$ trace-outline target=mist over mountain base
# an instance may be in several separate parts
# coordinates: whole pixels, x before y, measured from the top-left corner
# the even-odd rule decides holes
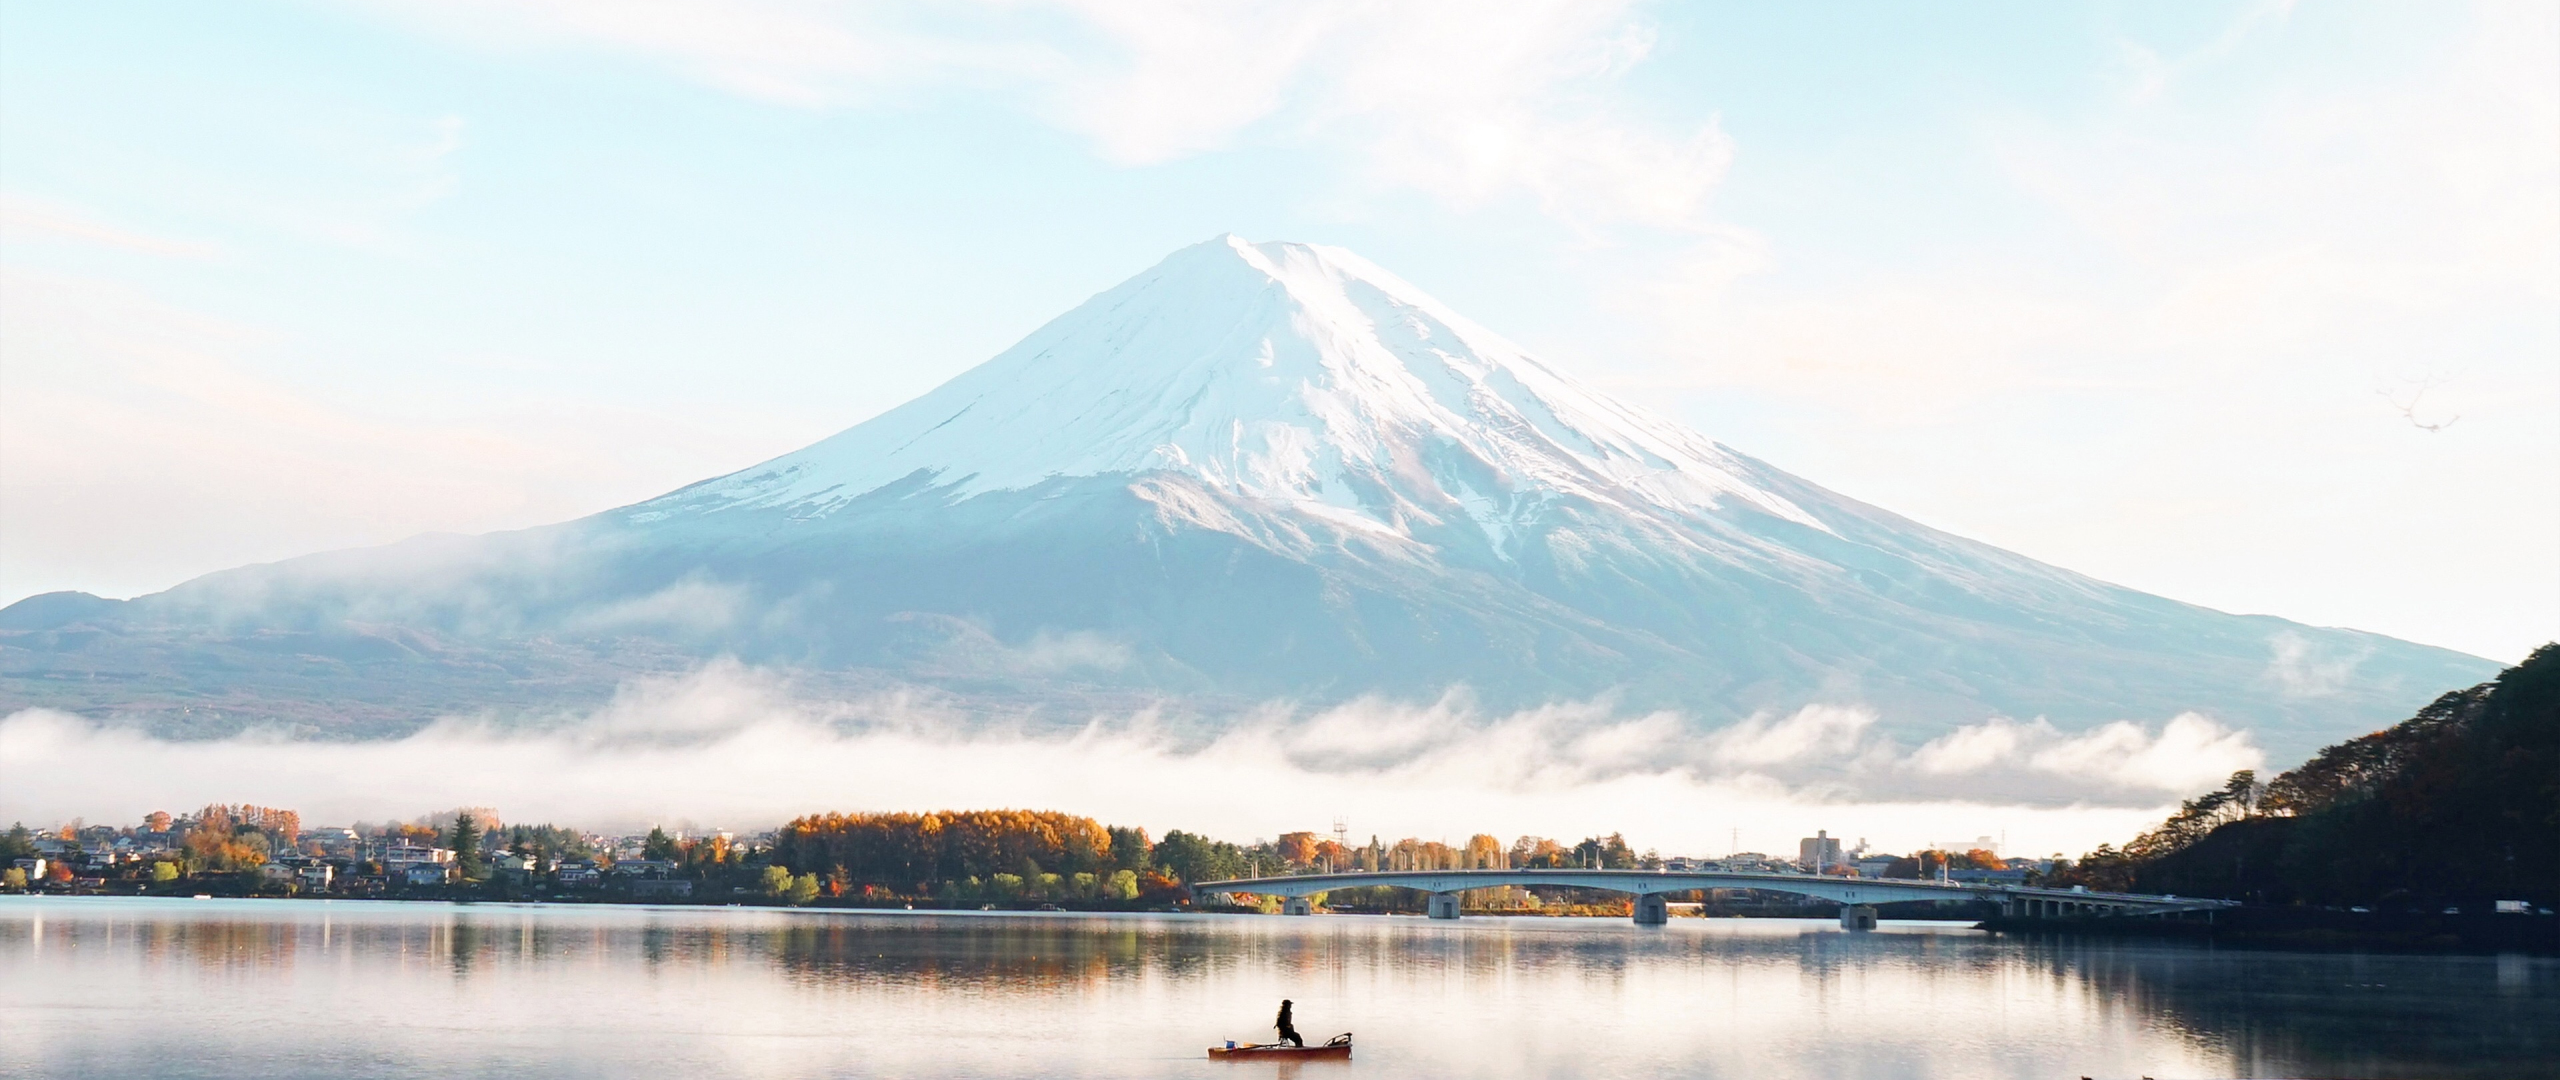
[[[1922,746],[1898,743],[1860,706],[1814,706],[1704,729],[1682,716],[1587,702],[1513,712],[1487,712],[1458,694],[1419,704],[1366,700],[1318,710],[1261,705],[1214,728],[1172,721],[1157,712],[985,716],[902,695],[832,700],[769,670],[721,662],[681,676],[629,682],[599,709],[446,719],[396,739],[314,742],[268,727],[218,739],[173,740],[48,710],[22,710],[0,721],[0,769],[14,777],[0,814],[32,820],[138,818],[149,811],[244,799],[296,807],[311,821],[397,820],[451,805],[497,806],[509,819],[632,828],[673,821],[752,830],[813,811],[982,806],[1052,807],[1120,822],[1246,838],[1311,827],[1347,814],[1358,828],[1403,836],[1624,834],[1667,852],[1723,852],[1738,829],[1745,844],[1782,851],[1817,827],[1891,846],[2004,833],[2019,852],[2078,851],[2156,819],[2184,793],[2264,758],[2247,737],[2197,716],[2118,724],[2076,737],[2039,724],[1988,720]]]

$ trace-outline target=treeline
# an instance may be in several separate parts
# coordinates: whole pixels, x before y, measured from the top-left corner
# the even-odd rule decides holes
[[[1566,845],[1541,837],[1522,837],[1510,845],[1480,833],[1461,846],[1413,839],[1351,847],[1310,832],[1289,833],[1248,847],[1176,829],[1153,841],[1144,829],[1104,825],[1089,817],[1046,811],[1001,810],[924,813],[833,813],[797,818],[776,832],[766,859],[793,875],[814,875],[823,896],[875,900],[902,898],[950,903],[1026,900],[1159,903],[1180,897],[1188,885],[1206,881],[1281,875],[1328,868],[1336,871],[1501,868],[1635,867],[1659,863],[1650,854],[1638,855],[1617,833]]]
[[[891,886],[906,891],[928,890],[939,882],[1039,867],[1033,873],[1143,868],[1144,844],[1122,844],[1138,851],[1115,850],[1113,832],[1090,818],[1055,812],[1006,810],[929,813],[832,813],[795,819],[775,833],[774,861],[800,870],[833,872],[849,883]]]
[[[2261,785],[2250,771],[2234,774],[2222,789],[2188,800],[2167,820],[2118,849],[2103,845],[2057,877],[2098,888],[2284,903],[2409,908],[2515,900],[2560,907],[2560,644],[2547,644],[2491,682],[2444,695],[2395,727],[2325,748],[2303,765]]]
[[[634,845],[550,824],[505,824],[490,808],[462,808],[416,819],[305,834],[298,814],[277,808],[223,804],[178,818],[155,811],[137,829],[70,823],[40,839],[21,826],[0,835],[0,888],[165,892],[202,890],[234,895],[401,895],[525,900],[545,898],[764,899],[788,903],[946,905],[1053,903],[1095,907],[1173,905],[1190,899],[1190,886],[1206,881],[1328,871],[1660,866],[1654,852],[1636,853],[1618,833],[1569,844],[1527,835],[1507,844],[1486,833],[1458,845],[1411,838],[1348,847],[1333,837],[1297,831],[1246,846],[1177,829],[1156,840],[1145,830],[1054,811],[1002,810],[808,815],[762,837],[678,836],[654,828]],[[50,854],[39,882],[8,863],[37,853],[40,842]],[[410,869],[422,864],[444,872],[423,882]]]
[[[833,813],[797,818],[776,832],[769,856],[771,864],[818,877],[827,896],[932,898],[951,902],[1037,899],[1121,902],[1171,898],[1187,882],[1282,872],[1286,864],[1273,849],[1250,849],[1177,830],[1154,842],[1143,829],[1104,825],[1091,818],[1051,811],[989,810],[927,813]]]

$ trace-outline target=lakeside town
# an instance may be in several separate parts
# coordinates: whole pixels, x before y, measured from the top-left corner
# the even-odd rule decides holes
[[[1190,883],[1239,877],[1375,870],[1586,868],[1746,872],[2029,884],[2069,874],[2069,860],[1999,857],[1992,837],[1900,856],[1816,831],[1791,857],[1745,851],[1712,858],[1636,852],[1617,834],[1568,844],[1528,835],[1506,844],[1485,833],[1459,845],[1416,839],[1350,845],[1344,833],[1294,832],[1240,846],[1175,829],[1157,840],[1144,831],[1058,813],[999,811],[824,816],[800,819],[781,829],[743,836],[722,830],[610,834],[548,825],[508,824],[494,808],[462,808],[398,823],[305,827],[294,810],[244,804],[208,806],[185,815],[156,812],[130,827],[72,821],[34,831],[19,823],[0,836],[0,891],[65,895],[135,895],[997,908],[1080,910],[1257,909],[1277,903],[1261,897],[1191,894]],[[1625,914],[1626,898],[1585,889],[1475,889],[1470,908],[1514,913]],[[1400,889],[1341,889],[1327,897],[1334,910],[1419,911],[1419,903]],[[1710,890],[1692,905],[1787,914],[1803,904],[1742,896],[1747,890]]]

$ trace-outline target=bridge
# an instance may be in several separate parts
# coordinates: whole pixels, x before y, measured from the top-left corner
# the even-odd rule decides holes
[[[1433,919],[1459,918],[1459,892],[1500,886],[1559,887],[1605,890],[1633,895],[1633,921],[1640,925],[1660,925],[1668,921],[1667,895],[1706,889],[1748,889],[1792,894],[1842,904],[1842,926],[1867,930],[1875,925],[1875,904],[1919,900],[1977,900],[1998,904],[2007,917],[2050,918],[2155,916],[2236,906],[2234,901],[1971,882],[1833,877],[1824,875],[1712,871],[1581,870],[1505,870],[1499,869],[1327,873],[1204,882],[1191,885],[1192,891],[1284,896],[1284,914],[1313,915],[1312,895],[1347,888],[1390,886],[1429,893],[1426,912]]]

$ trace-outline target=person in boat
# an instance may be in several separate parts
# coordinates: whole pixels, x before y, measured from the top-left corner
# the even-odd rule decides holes
[[[1275,1023],[1275,1027],[1281,1040],[1299,1048],[1305,1048],[1304,1040],[1294,1026],[1292,1011],[1293,1006],[1290,1000],[1284,999],[1281,1003]]]

